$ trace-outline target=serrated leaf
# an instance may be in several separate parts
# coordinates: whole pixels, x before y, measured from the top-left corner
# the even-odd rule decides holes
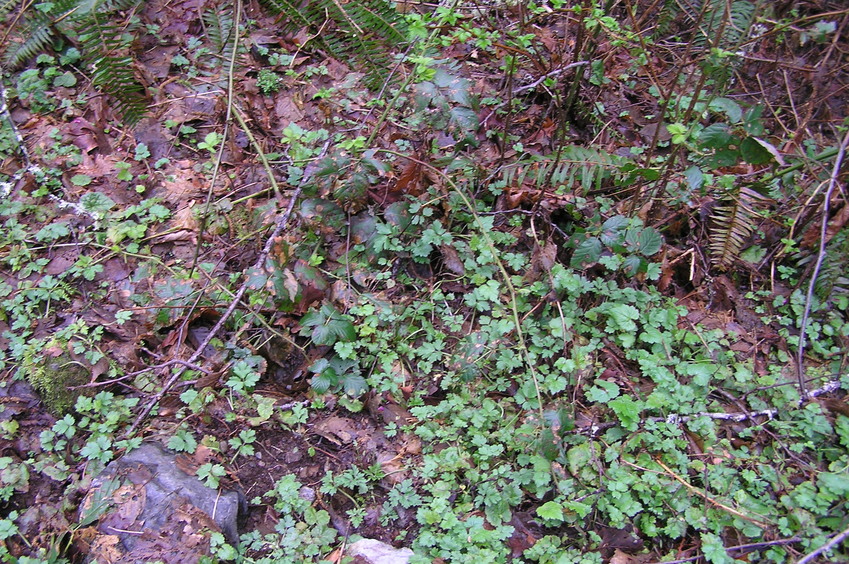
[[[602,243],[600,239],[595,237],[591,237],[584,241],[576,248],[571,260],[570,265],[575,268],[584,268],[591,266],[597,262],[601,255],[602,249]]]
[[[616,231],[621,230],[628,226],[630,222],[629,218],[621,215],[616,215],[606,220],[602,225],[602,231]]]
[[[713,158],[714,167],[727,167],[736,165],[738,161],[741,157],[739,149],[732,149],[724,149],[717,151]]]
[[[353,341],[356,337],[356,330],[353,324],[346,319],[328,319],[323,325],[319,325],[314,328],[311,334],[311,338],[315,344],[331,346],[338,341]]]
[[[351,396],[356,397],[362,394],[368,390],[368,386],[366,381],[360,374],[352,374],[345,377],[343,381],[343,386],[346,393]]]
[[[77,174],[71,177],[72,184],[82,187],[87,186],[92,182],[92,178],[90,176],[83,174]]]
[[[704,182],[704,175],[702,171],[696,166],[690,166],[684,173],[688,186],[692,190],[699,190],[703,186]]]
[[[319,374],[312,378],[311,382],[311,386],[316,393],[321,394],[325,393],[329,390],[331,386],[336,384],[335,373],[333,370],[333,375],[326,373]]]
[[[550,501],[537,508],[537,514],[544,519],[562,521],[564,518],[563,506],[559,503],[552,501]]]
[[[246,273],[246,285],[248,289],[255,290],[264,289],[269,277],[265,271],[259,268],[255,268],[251,267]]]
[[[637,255],[629,255],[623,260],[622,269],[628,276],[633,276],[642,271],[647,264],[644,258]]]
[[[638,425],[641,408],[641,404],[633,399],[629,396],[621,396],[608,402],[608,406],[612,409],[621,422],[623,427],[630,431],[636,431]]]
[[[710,125],[701,131],[699,135],[699,143],[702,148],[715,149],[726,147],[732,142],[733,136],[730,134],[728,125],[723,123],[719,123]]]
[[[650,256],[656,254],[660,249],[664,240],[658,230],[649,227],[649,228],[629,230],[626,236],[626,242],[631,251],[641,254],[645,256]]]
[[[617,397],[620,392],[620,388],[616,383],[598,379],[595,381],[595,385],[586,392],[587,399],[595,403],[606,404],[611,400]]]

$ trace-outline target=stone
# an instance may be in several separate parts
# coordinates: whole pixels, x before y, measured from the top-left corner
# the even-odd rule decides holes
[[[186,563],[195,562],[209,554],[209,531],[221,532],[230,545],[238,544],[237,519],[241,508],[245,505],[244,496],[234,491],[219,491],[207,487],[195,476],[187,474],[178,467],[176,457],[155,443],[147,443],[110,464],[94,480],[81,509],[81,527],[96,522],[99,536],[91,545],[90,557],[98,558],[99,547],[109,547],[108,561],[112,561],[115,550],[125,553],[120,562],[136,562],[160,560],[166,563],[177,562]]]
[[[377,540],[371,539],[362,539],[348,546],[346,555],[354,558],[355,563],[362,564],[408,564],[410,559],[414,555],[413,551],[408,548],[397,549],[387,544]]]

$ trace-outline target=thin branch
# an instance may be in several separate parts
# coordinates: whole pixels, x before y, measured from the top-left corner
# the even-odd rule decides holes
[[[773,541],[769,541],[739,545],[725,548],[726,552],[742,552],[751,551],[772,546],[780,546],[799,543],[804,539],[793,537],[788,539],[781,539]],[[669,561],[658,562],[654,564],[683,564],[703,559],[704,555],[699,555],[687,558]]]
[[[809,284],[800,328],[799,341],[796,359],[796,365],[800,396],[803,401],[808,399],[808,394],[805,387],[804,355],[807,324],[811,309],[816,282],[825,257],[827,229],[829,220],[829,211],[830,201],[837,184],[849,139],[849,130],[841,142],[829,181],[828,189],[824,198],[820,236],[819,248],[816,261]]]
[[[830,550],[844,541],[849,535],[849,527],[833,537],[830,541],[797,561],[797,564],[806,564],[813,561],[818,556]]]
[[[660,460],[656,458],[653,460],[659,465],[672,477],[687,488],[688,490],[702,498],[707,502],[714,505],[723,510],[731,514],[764,528],[768,527],[770,523],[756,519],[746,515],[735,509],[718,501],[696,487],[690,484],[674,472]]]
[[[514,95],[524,91],[533,89],[535,88],[549,78],[555,76],[572,68],[589,64],[589,61],[577,61],[579,62],[574,62],[545,74],[530,84],[524,85],[513,90]]]
[[[218,334],[235,311],[248,288],[250,281],[246,278],[233,297],[231,304],[205,338],[197,347],[195,352],[173,373],[171,377],[153,397],[138,416],[126,433],[126,437],[130,437],[144,420],[153,408],[179,379],[189,364],[195,363],[202,355],[204,350]],[[253,269],[262,269],[270,253],[275,240],[281,234],[289,219],[302,190],[302,184],[293,193],[287,209],[278,219],[274,229],[268,238],[260,255],[254,265]]]

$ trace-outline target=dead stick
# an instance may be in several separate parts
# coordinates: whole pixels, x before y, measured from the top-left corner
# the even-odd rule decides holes
[[[820,555],[827,552],[841,543],[849,536],[849,527],[833,537],[830,541],[799,560],[798,560],[797,564],[806,564],[813,561]]]
[[[185,362],[181,364],[171,377],[163,386],[161,390],[154,395],[138,416],[125,434],[125,438],[131,436],[148,415],[153,408],[176,382],[181,377],[187,366],[195,363],[201,356],[205,348],[218,334],[237,308],[240,301],[248,288],[250,280],[246,279],[235,294],[228,308],[205,338],[196,348],[195,352]],[[302,189],[303,182],[294,192],[287,208],[277,221],[274,229],[266,242],[262,251],[253,268],[258,269],[263,268],[272,248],[274,241],[280,234],[288,222]]]
[[[706,501],[738,517],[762,527],[768,527],[769,524],[746,515],[714,499],[696,487],[690,484],[674,472],[661,461],[655,458],[655,462],[659,465],[672,477],[683,485],[689,490],[695,494],[701,497]]]

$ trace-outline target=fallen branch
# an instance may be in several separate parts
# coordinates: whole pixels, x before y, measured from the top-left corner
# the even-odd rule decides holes
[[[204,340],[197,346],[195,351],[187,360],[180,362],[177,369],[163,386],[160,391],[155,394],[139,414],[125,434],[125,438],[131,436],[139,426],[146,418],[153,408],[179,379],[188,367],[196,362],[203,354],[204,350],[218,334],[235,311],[249,286],[249,280],[246,278],[235,294],[228,308],[209,332]],[[288,222],[302,189],[303,183],[296,188],[284,213],[279,217],[271,234],[268,238],[259,257],[252,267],[255,269],[263,269],[266,261],[270,253],[275,240],[281,233]]]
[[[839,147],[838,153],[829,179],[828,188],[824,197],[819,246],[815,263],[807,291],[803,313],[800,325],[799,340],[796,361],[796,365],[800,394],[804,400],[808,399],[809,395],[805,387],[804,355],[807,326],[812,304],[817,279],[825,258],[827,241],[827,230],[830,219],[829,206],[832,195],[837,186],[843,162],[849,142],[849,132],[848,130]]]
[[[845,540],[849,535],[849,527],[833,537],[830,541],[797,561],[797,564],[806,564],[812,561],[820,555],[830,550]]]
[[[665,422],[671,424],[685,423],[700,418],[708,418],[718,420],[740,422],[759,417],[766,417],[771,420],[779,414],[779,410],[774,408],[756,411],[740,412],[701,412],[688,415],[671,414],[665,417],[655,416],[645,418],[639,422],[641,426],[648,422]],[[833,380],[820,388],[806,392],[806,397],[798,401],[797,407],[803,406],[808,400],[840,389],[842,383],[838,380]],[[574,430],[577,433],[595,436],[608,429],[618,426],[619,422],[608,422]]]
[[[685,480],[674,472],[656,457],[654,461],[666,471],[670,476],[683,485],[690,491],[696,495],[702,498],[707,502],[729,513],[763,528],[769,527],[771,523],[759,520],[744,514],[737,510],[711,497],[706,493],[702,491],[698,488],[690,484]]]
[[[747,552],[773,546],[780,546],[799,543],[803,540],[797,537],[793,537],[788,539],[781,539],[773,541],[767,541],[733,546],[725,548],[726,552]],[[704,559],[703,555],[700,554],[696,556],[670,561],[659,562],[654,564],[683,564]]]

